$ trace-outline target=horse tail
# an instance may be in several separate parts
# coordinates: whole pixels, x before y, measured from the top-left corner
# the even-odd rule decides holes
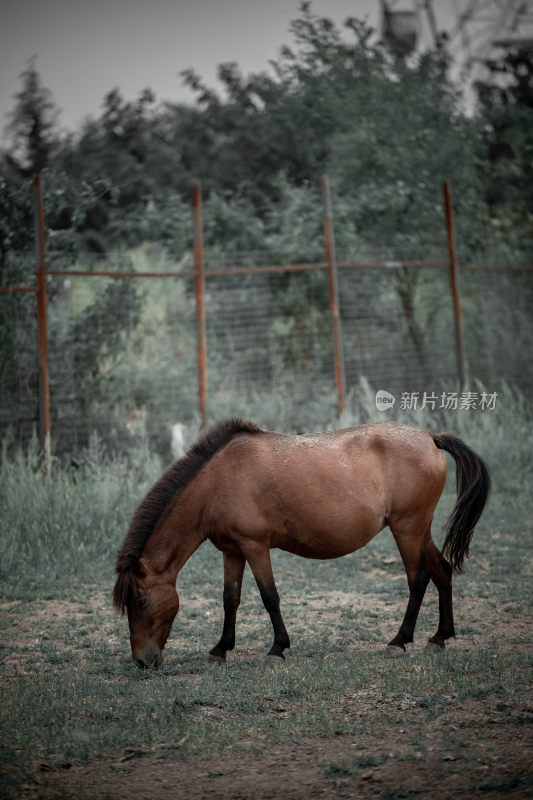
[[[450,452],[456,463],[457,497],[455,505],[445,526],[446,534],[442,552],[448,559],[455,570],[460,571],[465,557],[469,557],[469,547],[473,533],[488,499],[491,487],[489,472],[482,459],[460,439],[449,433],[431,435],[437,448]]]

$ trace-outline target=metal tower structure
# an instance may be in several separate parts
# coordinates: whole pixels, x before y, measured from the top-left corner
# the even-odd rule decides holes
[[[382,37],[393,51],[402,56],[429,48],[445,48],[453,59],[457,76],[470,84],[482,77],[487,59],[504,55],[506,51],[522,46],[533,46],[533,0],[380,0],[382,12]]]

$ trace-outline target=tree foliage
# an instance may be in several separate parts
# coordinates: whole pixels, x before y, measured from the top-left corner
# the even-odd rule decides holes
[[[493,224],[504,230],[509,238],[515,238],[520,242],[526,239],[533,240],[533,46],[524,46],[513,52],[506,53],[501,59],[488,61],[489,79],[477,85],[481,118],[484,123],[482,140],[480,147],[483,154],[484,194]]]
[[[492,238],[517,249],[530,234],[531,166],[531,52],[525,50],[491,66],[494,78],[480,89],[480,110],[472,119],[459,112],[457,91],[448,79],[448,65],[441,51],[424,55],[414,63],[393,56],[376,42],[368,25],[350,17],[341,30],[330,20],[314,14],[309,3],[302,3],[299,16],[291,25],[292,44],[282,48],[270,71],[244,75],[235,62],[219,65],[220,92],[206,85],[192,68],[181,75],[196,97],[194,105],[160,103],[149,88],[127,101],[117,88],[107,92],[99,116],[86,121],[76,135],[62,136],[57,131],[55,106],[31,59],[23,75],[8,128],[13,140],[3,159],[1,172],[10,189],[34,171],[48,166],[52,174],[64,176],[65,194],[70,196],[61,214],[47,212],[47,221],[63,234],[56,236],[57,246],[72,246],[64,232],[72,228],[86,247],[103,252],[116,245],[134,245],[151,238],[171,247],[190,241],[190,195],[192,180],[201,180],[206,201],[207,244],[230,248],[287,247],[294,253],[312,249],[311,235],[320,235],[319,177],[328,171],[334,188],[337,235],[340,246],[404,250],[427,247],[443,233],[441,181],[448,178],[453,184],[458,236],[467,251],[476,252]],[[508,79],[500,89],[495,77],[504,72]]]
[[[58,112],[49,89],[44,86],[36,65],[36,58],[32,57],[28,61],[25,69],[20,76],[22,84],[20,91],[15,95],[15,105],[10,115],[7,131],[11,141],[11,146],[7,154],[8,163],[18,178],[30,177],[44,169],[51,161],[58,140],[57,122]]]
[[[34,59],[28,62],[8,125],[8,147],[0,156],[0,281],[32,282],[33,258],[11,259],[15,253],[34,251],[32,175],[39,170],[43,175],[48,258],[64,253],[69,261],[88,250],[102,254],[151,242],[170,252],[174,261],[189,258],[192,250],[191,187],[194,180],[202,181],[204,242],[208,256],[215,251],[267,251],[270,263],[324,260],[320,175],[329,174],[332,183],[337,251],[361,260],[429,257],[436,246],[441,258],[445,250],[442,180],[451,180],[461,263],[472,257],[483,264],[502,253],[511,260],[527,250],[533,239],[533,56],[529,48],[490,64],[491,78],[478,87],[480,102],[473,118],[462,114],[442,50],[411,61],[393,55],[377,43],[369,26],[351,17],[341,29],[303,3],[299,16],[291,25],[292,44],[282,48],[270,71],[244,75],[235,62],[219,65],[219,91],[208,86],[192,68],[181,74],[196,98],[192,105],[159,102],[150,88],[128,101],[116,87],[105,95],[100,113],[69,135],[60,134],[52,94],[43,84]],[[87,429],[113,421],[123,430],[128,412],[149,412],[147,425],[154,436],[166,436],[160,423],[168,412],[193,416],[193,306],[184,283],[178,303],[163,290],[149,302],[130,282],[113,281],[74,309],[70,285],[49,279],[50,347],[66,370],[69,397],[60,399],[61,381],[52,384],[53,409],[86,421]],[[432,275],[425,283],[419,270],[399,271],[378,291],[359,274],[351,289],[345,281],[342,301],[355,307],[366,289],[371,320],[388,333],[391,360],[398,357],[393,345],[400,336],[404,350],[411,350],[427,384],[440,368],[432,342],[448,333],[439,310],[444,290]],[[294,331],[311,342],[308,358],[317,359],[311,325],[329,341],[327,286],[311,273],[277,276],[272,285],[272,331]],[[513,302],[502,309],[499,283],[487,294],[466,296],[465,328],[475,354],[494,347],[486,320],[500,319],[497,338],[511,363],[524,372],[513,350],[527,352],[529,329],[525,323],[529,299],[526,288],[514,290]],[[14,296],[0,308],[0,384],[25,384],[29,404],[34,403],[36,378],[33,351],[33,298]],[[251,280],[240,282],[250,343],[246,356],[251,365],[264,356],[265,374],[276,367],[268,346],[261,344],[264,321],[258,312],[257,342],[248,311],[263,301],[249,292]],[[368,370],[373,351],[359,352],[360,335],[347,326],[346,342],[352,335],[354,371]],[[172,403],[155,388],[160,374],[176,383]],[[18,399],[14,392],[4,404],[9,417],[16,419]],[[388,327],[394,304],[401,308],[402,328]],[[215,311],[225,312],[225,293],[213,290]],[[287,335],[281,360],[293,363],[292,339]],[[243,326],[236,315],[225,323],[228,335]],[[124,355],[131,346],[138,357],[132,370]],[[96,259],[79,258],[89,269]],[[32,355],[22,364],[20,350]],[[158,246],[138,252],[162,252]]]

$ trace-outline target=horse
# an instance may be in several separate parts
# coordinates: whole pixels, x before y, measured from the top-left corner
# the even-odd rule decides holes
[[[475,528],[490,493],[490,476],[482,459],[460,439],[448,433],[435,434],[394,422],[373,423],[339,430],[299,435],[285,435],[264,429],[249,420],[230,419],[207,433],[155,483],[135,512],[116,561],[116,580],[112,595],[113,606],[128,617],[132,657],[140,667],[158,667],[180,603],[175,583],[179,572],[201,543],[208,539],[223,553],[224,588],[223,593],[224,622],[221,638],[209,654],[210,660],[225,661],[227,652],[235,647],[235,626],[245,563],[249,564],[274,630],[274,642],[267,656],[284,660],[290,641],[283,620],[269,553],[273,547],[308,558],[329,559],[343,556],[362,548],[387,525],[391,530],[405,567],[409,592],[407,608],[399,631],[386,647],[387,656],[402,656],[413,639],[416,622],[430,578],[439,594],[439,627],[425,647],[442,651],[448,638],[455,636],[452,606],[452,572],[461,570]],[[447,523],[442,553],[431,536],[431,522],[446,481],[447,465],[441,450],[449,452],[456,462],[457,499]]]

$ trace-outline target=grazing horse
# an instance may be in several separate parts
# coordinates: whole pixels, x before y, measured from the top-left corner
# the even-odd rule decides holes
[[[371,424],[335,431],[293,436],[264,430],[250,421],[233,419],[208,432],[185,456],[170,467],[144,498],[134,515],[116,562],[117,577],[113,592],[113,605],[128,615],[132,656],[141,667],[160,666],[163,649],[180,605],[176,587],[177,574],[200,544],[208,538],[224,555],[224,623],[220,641],[210,652],[210,659],[223,660],[235,644],[235,623],[245,562],[249,563],[274,629],[274,644],[267,655],[280,658],[291,644],[282,618],[269,552],[275,547],[307,558],[326,559],[347,555],[367,544],[385,525],[390,527],[406,569],[410,597],[401,627],[387,647],[388,656],[402,655],[412,639],[419,611],[430,577],[439,593],[439,625],[427,647],[441,649],[454,632],[451,579],[453,569],[460,569],[490,490],[490,479],[483,461],[461,440],[449,434],[434,434],[392,422]],[[431,537],[431,521],[446,480],[446,460],[439,450],[447,450],[457,462],[457,499],[448,523],[442,554]]]

